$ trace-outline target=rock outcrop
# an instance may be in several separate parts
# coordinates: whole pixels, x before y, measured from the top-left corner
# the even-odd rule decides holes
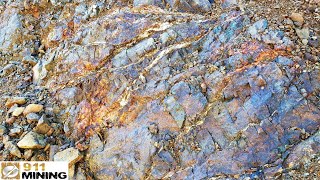
[[[53,6],[60,11],[49,21],[47,15],[32,14],[42,27],[41,44],[36,55],[32,55],[32,79],[28,80],[30,84],[45,88],[49,91],[46,102],[38,101],[26,104],[25,98],[9,99],[6,106],[24,109],[19,113],[7,117],[13,122],[23,112],[37,133],[31,131],[18,142],[17,146],[22,149],[44,148],[48,144],[59,144],[61,152],[54,148],[50,148],[55,160],[68,159],[68,150],[76,154],[72,166],[81,159],[88,163],[88,167],[79,166],[77,176],[90,175],[97,179],[167,179],[201,179],[213,177],[230,178],[274,178],[298,167],[297,164],[309,163],[319,155],[319,145],[320,105],[319,101],[320,83],[319,59],[313,62],[289,54],[296,48],[293,40],[283,31],[271,28],[267,19],[263,18],[255,20],[241,9],[236,8],[238,1],[223,1],[219,3],[226,11],[217,17],[210,14],[217,2],[206,0],[173,0],[169,1],[147,0],[135,0],[129,5],[124,1],[109,1],[105,3],[49,3],[39,6],[38,10],[40,14]],[[19,51],[13,45],[18,36],[13,36],[14,31],[28,32],[20,23],[20,15],[15,8],[9,7],[0,16],[0,33],[0,51]],[[11,153],[15,156],[21,158],[20,150],[10,140]],[[49,120],[40,119],[36,113],[49,114]],[[53,136],[62,139],[55,141],[51,140]],[[63,137],[58,133],[64,133]]]

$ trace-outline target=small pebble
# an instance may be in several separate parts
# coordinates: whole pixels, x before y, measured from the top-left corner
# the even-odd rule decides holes
[[[15,104],[22,105],[26,103],[26,98],[22,97],[15,97],[8,99],[5,105],[8,109],[9,108]]]
[[[32,157],[33,153],[33,152],[30,148],[28,151],[27,149],[24,153],[24,156],[25,160],[28,160]]]
[[[37,104],[29,104],[25,109],[23,113],[25,115],[29,114],[30,113],[36,113],[40,112],[43,108],[43,105]]]
[[[295,22],[299,23],[301,26],[303,24],[304,20],[303,16],[299,13],[292,13],[290,16],[291,19]]]
[[[19,107],[15,108],[16,109],[12,112],[12,116],[18,117],[19,116],[22,114],[25,108],[23,107]]]
[[[13,124],[15,121],[15,117],[11,117],[7,119],[6,118],[6,123],[11,124]]]
[[[305,46],[306,45],[308,44],[308,40],[307,39],[303,39],[302,42]]]

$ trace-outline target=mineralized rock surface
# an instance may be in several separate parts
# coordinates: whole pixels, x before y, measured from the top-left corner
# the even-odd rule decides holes
[[[0,135],[6,142],[7,151],[15,157],[8,155],[2,159],[21,158],[21,154],[29,149],[40,149],[30,160],[48,160],[49,156],[59,159],[68,158],[68,151],[72,150],[77,157],[72,166],[75,178],[114,179],[204,179],[213,177],[242,179],[288,177],[296,176],[289,173],[299,168],[303,163],[308,169],[310,162],[319,161],[320,140],[319,136],[320,114],[320,82],[319,51],[313,47],[308,60],[291,54],[296,47],[295,40],[282,30],[272,28],[267,18],[253,18],[238,1],[224,0],[220,2],[205,0],[135,0],[131,2],[110,0],[106,1],[41,1],[37,3],[0,1],[4,8],[0,15],[0,47],[2,71],[1,86],[7,92],[3,99],[9,99],[1,107],[8,111],[2,122]],[[8,141],[7,128],[14,128],[18,123],[23,127],[23,133]],[[291,24],[297,28],[298,37],[312,41],[308,30],[301,30],[300,24]],[[306,177],[320,176],[320,168],[316,166],[314,171]],[[16,87],[4,87],[4,82],[20,82]],[[24,109],[23,114],[27,117],[20,117],[17,108]],[[295,14],[293,21],[302,19]],[[10,71],[4,68],[10,63]],[[4,58],[13,58],[9,63]]]

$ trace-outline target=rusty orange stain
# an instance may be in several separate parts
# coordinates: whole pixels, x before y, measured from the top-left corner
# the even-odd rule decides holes
[[[261,52],[258,56],[255,61],[257,62],[266,60],[271,59],[272,59],[272,60],[281,55],[286,55],[286,52],[283,50],[277,50],[271,49],[269,50],[268,50]]]
[[[38,19],[39,19],[40,15],[40,13],[38,7],[34,6],[30,9],[32,10],[30,11],[33,16]]]

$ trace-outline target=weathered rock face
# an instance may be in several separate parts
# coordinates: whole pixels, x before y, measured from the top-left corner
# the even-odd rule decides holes
[[[134,0],[133,3],[134,6],[153,5],[158,6],[162,8],[168,8],[168,7],[181,12],[204,13],[209,12],[211,9],[211,5],[212,1],[208,0],[164,0],[166,1],[158,0]]]
[[[139,16],[135,13],[138,9],[123,9],[114,14],[101,17],[87,25],[80,26],[78,32],[96,32],[90,35],[75,38],[79,43],[65,48],[56,54],[58,67],[54,72],[61,74],[54,82],[49,80],[47,86],[55,88],[65,84],[72,88],[80,87],[85,95],[78,106],[80,112],[74,117],[76,130],[89,130],[104,122],[113,126],[108,132],[106,143],[101,151],[89,152],[89,160],[93,171],[98,179],[113,178],[121,173],[120,177],[134,177],[143,178],[147,175],[152,178],[162,178],[170,173],[170,169],[180,167],[179,171],[173,171],[171,176],[178,179],[185,177],[197,179],[215,176],[219,174],[242,174],[251,169],[260,167],[266,164],[280,165],[285,158],[286,147],[300,141],[301,132],[312,134],[318,130],[320,114],[317,105],[308,103],[308,96],[320,90],[317,84],[318,70],[308,73],[299,73],[301,70],[295,66],[296,62],[286,57],[286,50],[291,49],[291,43],[283,36],[274,35],[272,30],[264,36],[260,34],[267,28],[267,22],[261,20],[248,29],[245,27],[250,24],[248,17],[236,12],[225,14],[218,20],[205,19],[201,16],[194,18],[187,14],[167,15],[161,10],[157,13],[150,12],[150,9],[139,9]],[[147,130],[151,122],[159,125],[159,134],[153,135]],[[162,136],[179,136],[172,139],[173,144],[165,144]],[[265,42],[273,44],[274,49],[265,44],[260,36],[265,37]],[[98,30],[96,24],[100,24],[105,30]],[[301,89],[306,89],[307,97],[303,96]],[[201,83],[206,84],[206,90],[201,89]],[[164,168],[161,162],[172,168]],[[189,131],[180,130],[189,127]],[[173,19],[169,23],[168,18]],[[160,144],[158,148],[155,144]]]
[[[11,48],[16,48],[17,45],[19,41],[19,37],[21,37],[21,32],[19,32],[19,30],[22,26],[20,19],[19,11],[17,7],[14,6],[16,5],[12,5],[5,10],[0,17],[0,51],[5,51],[10,49]]]
[[[129,126],[125,128],[119,128],[111,130],[107,139],[106,139],[109,143],[101,147],[102,143],[96,147],[92,146],[89,152],[87,159],[90,165],[90,169],[96,174],[96,178],[101,179],[115,178],[119,173],[121,174],[119,178],[132,177],[139,179],[143,178],[152,165],[152,161],[151,157],[155,155],[156,151],[156,147],[154,145],[155,141],[153,139],[151,134],[148,129],[148,125],[146,120],[138,120],[138,123],[147,123],[144,125],[140,125],[134,124],[134,126]],[[96,141],[100,141],[99,138],[92,138],[93,143],[97,144]]]
[[[305,141],[296,146],[290,155],[288,155],[288,157],[285,162],[285,164],[287,167],[294,168],[299,168],[303,165],[309,163],[306,161],[310,161],[310,159],[314,158],[319,153],[320,149],[320,136],[319,132],[309,138]]]
[[[90,141],[88,149],[77,143],[76,147],[84,153],[84,160],[89,164],[88,171],[97,179],[166,179],[198,179],[223,176],[234,178],[263,178],[275,175],[281,169],[290,169],[302,156],[309,160],[319,153],[319,138],[320,112],[319,106],[320,78],[319,68],[309,68],[303,59],[293,59],[289,53],[294,46],[291,40],[282,31],[269,28],[267,19],[252,21],[247,14],[233,10],[223,14],[218,19],[200,14],[211,11],[212,1],[202,0],[151,1],[135,0],[132,7],[117,8],[115,4],[126,3],[122,1],[115,2],[109,1],[111,9],[97,16],[91,14],[99,10],[99,7],[79,3],[74,11],[73,4],[66,6],[51,25],[45,25],[47,35],[42,41],[46,50],[33,67],[33,83],[48,88],[51,94],[49,98],[57,104],[54,111],[59,121],[63,122],[65,134],[75,142],[81,142],[84,138]],[[27,134],[17,145],[21,148],[44,148],[47,142],[41,143],[36,141],[51,129],[50,123],[40,119],[34,132]],[[44,108],[40,104],[38,109],[27,113],[30,121],[39,119],[37,115]],[[76,151],[77,162],[82,157],[75,148],[71,147],[55,155],[62,155],[64,159],[69,150]],[[222,6],[227,7],[237,4],[237,1],[222,1]],[[27,146],[30,139],[34,141],[34,147]],[[179,12],[168,11],[168,5]],[[88,16],[87,7],[92,13]]]

